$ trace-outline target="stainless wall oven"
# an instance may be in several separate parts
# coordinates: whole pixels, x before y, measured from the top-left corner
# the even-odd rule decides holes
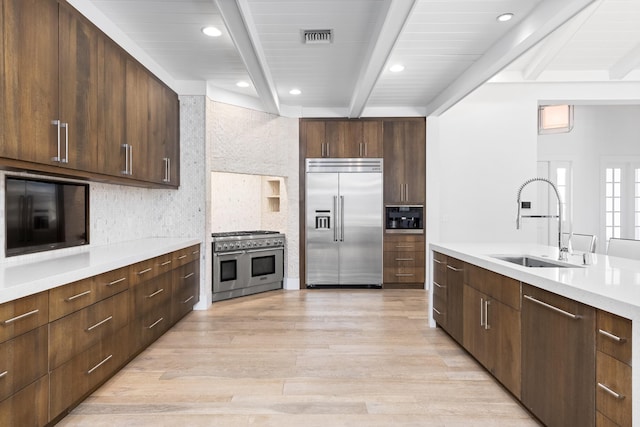
[[[284,247],[285,239],[283,234],[272,231],[241,231],[243,232],[212,233],[213,263],[212,267],[213,279],[212,287],[213,295],[213,302],[261,292],[282,288],[284,265]]]

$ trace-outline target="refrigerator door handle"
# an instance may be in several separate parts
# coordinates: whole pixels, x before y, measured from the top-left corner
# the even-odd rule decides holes
[[[337,196],[333,196],[333,228],[334,234],[333,241],[336,242],[338,241],[337,232],[337,224],[336,220],[337,216]]]
[[[341,227],[340,236],[340,241],[344,241],[344,196],[340,196],[340,229]]]

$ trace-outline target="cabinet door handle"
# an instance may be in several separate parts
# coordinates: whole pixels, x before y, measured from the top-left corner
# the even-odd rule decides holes
[[[433,281],[434,285],[439,288],[443,289],[447,287],[445,286],[441,285],[435,281]]]
[[[83,296],[89,295],[91,292],[91,290],[88,290],[72,296],[65,299],[66,302],[70,302],[74,300]]]
[[[416,275],[412,273],[396,273],[395,276],[398,277],[410,277]]]
[[[123,171],[120,172],[124,175],[130,175],[129,168],[129,144],[128,144],[125,143],[120,146],[125,149],[125,167]]]
[[[452,270],[456,272],[461,272],[464,270],[461,268],[457,268],[450,266],[452,265],[447,265],[447,268]]]
[[[121,282],[125,281],[127,279],[124,277],[119,279],[118,279],[108,283],[107,286],[112,286]]]
[[[87,328],[86,331],[89,332],[98,327],[111,320],[112,320],[113,316],[108,316],[108,317],[97,323]]]
[[[395,261],[414,261],[414,258],[395,258]]]
[[[194,299],[194,296],[193,295],[191,296],[182,302],[184,304],[188,303],[190,300]]]
[[[112,354],[108,356],[107,357],[92,368],[87,371],[87,374],[91,374],[92,373],[101,366],[108,361],[114,356]]]
[[[432,260],[438,264],[444,264],[444,262],[436,259],[435,258]]]
[[[413,245],[396,245],[396,248],[412,248],[415,246]]]
[[[146,273],[152,270],[152,268],[148,268],[146,269],[145,269],[141,271],[137,272],[137,275],[141,275]]]
[[[572,319],[579,319],[579,316],[566,311],[537,299],[528,295],[523,295],[524,298],[530,301],[549,309],[563,315]]]
[[[2,323],[5,325],[12,323],[18,320],[20,320],[35,314],[39,312],[39,308],[31,311],[14,317],[6,320]]]
[[[65,158],[60,160],[63,163],[68,163],[69,151],[69,123],[63,123],[62,122],[61,127],[65,128]]]
[[[433,310],[434,311],[439,315],[443,314],[434,307]]]
[[[193,272],[191,273],[190,273],[187,275],[183,277],[183,279],[187,279],[195,275],[195,273]]]
[[[151,325],[147,327],[147,329],[151,329],[158,325],[158,324],[164,320],[164,318],[162,317],[160,318],[152,324]]]
[[[147,296],[148,299],[152,298],[157,295],[165,291],[164,290],[163,288],[160,289]]]
[[[599,382],[597,383],[598,387],[606,392],[615,398],[615,399],[622,400],[626,397],[625,396],[618,393],[617,393],[605,385]]]
[[[364,157],[367,157],[368,156],[368,152],[367,148],[368,144],[365,142],[363,142],[364,150]]]
[[[601,329],[599,329],[598,332],[602,335],[615,341],[619,343],[623,343],[627,341],[626,338],[620,337],[617,336],[611,333]]]
[[[485,315],[484,323],[484,329],[487,330],[491,329],[489,322],[489,311],[490,299],[489,301],[488,299],[484,301],[484,317]]]
[[[8,374],[8,372],[6,369],[5,371],[0,373],[0,379],[4,377]]]
[[[480,298],[480,326],[483,327],[484,327],[484,319],[485,321],[484,314],[484,299],[482,298]]]
[[[56,162],[60,162],[61,160],[61,140],[60,135],[61,121],[59,120],[53,120],[52,119],[51,124],[57,127],[57,156],[51,158],[52,161]]]

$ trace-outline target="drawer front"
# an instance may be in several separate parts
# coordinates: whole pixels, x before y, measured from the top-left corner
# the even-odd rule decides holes
[[[394,241],[390,242],[386,240],[384,242],[384,251],[414,252],[425,252],[425,246],[424,241],[420,242],[412,241]]]
[[[48,421],[49,395],[49,376],[45,375],[35,382],[31,384],[5,400],[0,402],[0,418],[3,426],[9,426],[24,427],[28,426],[39,427],[45,425]]]
[[[50,324],[50,337],[49,358],[51,369],[55,368],[128,324],[129,320],[129,292],[125,291],[54,322]]]
[[[597,311],[597,349],[631,366],[632,362],[632,321],[601,310]]]
[[[0,401],[8,397],[44,375],[48,374],[48,356],[47,352],[48,336],[48,327],[45,325],[0,344]]]
[[[384,268],[383,278],[385,283],[424,283],[424,267],[420,268]]]
[[[436,252],[434,252],[433,265],[433,280],[438,283],[442,285],[446,285],[446,276],[447,258],[446,256]]]
[[[154,341],[170,328],[171,307],[167,300],[166,303],[155,307],[147,313],[132,322],[131,333],[131,348],[134,353],[147,346]]]
[[[158,306],[165,304],[171,297],[171,281],[172,277],[171,273],[167,273],[154,278],[136,286],[133,293],[132,306],[132,318],[137,318],[144,315]]]
[[[440,300],[446,303],[447,299],[448,292],[446,291],[448,290],[447,286],[434,281],[433,286],[433,292],[434,298],[438,297]]]
[[[174,286],[173,292],[172,311],[172,321],[176,322],[186,314],[193,309],[193,307],[199,300],[199,262],[192,262],[174,270],[173,282]]]
[[[48,299],[48,290],[37,294],[0,304],[0,342],[3,342],[21,334],[22,334],[48,323],[48,310],[49,306]]]
[[[596,385],[596,407],[598,411],[614,422],[622,426],[630,426],[632,422],[632,385],[631,380],[632,370],[630,366],[602,352],[597,352]]]
[[[51,391],[51,418],[56,417],[112,375],[128,358],[128,328],[125,327],[86,350],[54,370],[50,373]]]
[[[434,293],[433,300],[433,306],[432,311],[434,319],[440,326],[446,329],[448,325],[447,324],[447,317],[446,306],[447,308],[446,302],[436,295]]]
[[[174,262],[174,268],[178,267],[199,259],[200,251],[200,245],[196,245],[176,251],[172,254],[172,258]]]
[[[134,286],[145,281],[149,280],[157,275],[155,268],[156,262],[156,258],[143,261],[130,266],[130,286]]]
[[[464,279],[466,284],[494,299],[499,301],[517,310],[521,310],[521,283],[514,279],[484,269],[471,264],[466,264],[464,270]]]
[[[129,288],[130,278],[130,269],[129,266],[110,271],[94,277],[94,285],[96,289],[97,300],[101,300],[121,292]]]
[[[157,275],[163,274],[170,271],[176,267],[176,264],[174,264],[173,253],[171,253],[155,258],[155,267]]]
[[[49,322],[53,321],[90,305],[99,300],[94,283],[93,277],[85,279],[49,290]]]

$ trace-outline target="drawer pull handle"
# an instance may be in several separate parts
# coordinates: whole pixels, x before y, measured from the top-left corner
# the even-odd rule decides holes
[[[438,283],[434,281],[433,283],[435,283],[433,284],[439,288],[446,288],[446,286],[441,285]]]
[[[15,317],[6,320],[2,323],[5,325],[12,323],[16,321],[27,317],[35,314],[39,312],[39,309],[36,309],[31,311]]]
[[[572,319],[579,319],[579,316],[571,313],[539,300],[528,295],[523,295],[524,298],[537,304],[556,312]]]
[[[414,258],[395,258],[395,261],[414,261]]]
[[[627,341],[626,338],[619,337],[613,334],[601,329],[599,329],[598,332],[602,335],[606,336],[606,337],[611,339],[619,343],[624,343]]]
[[[83,292],[72,296],[64,300],[67,302],[70,302],[74,300],[83,296],[89,295],[91,292],[91,290],[88,290]]]
[[[444,264],[444,262],[434,258],[433,261],[437,263],[438,264]]]
[[[101,366],[108,361],[114,356],[112,354],[108,356],[103,360],[92,368],[87,371],[87,374],[91,374],[92,373]]]
[[[164,290],[163,288],[160,289],[147,296],[147,298],[151,298],[165,291]]]
[[[183,279],[187,279],[195,275],[195,273],[193,272],[191,273],[190,273],[187,275],[183,277]]]
[[[395,276],[398,277],[410,277],[416,275],[412,273],[396,273]]]
[[[140,275],[144,274],[152,270],[152,268],[148,268],[143,270],[138,272],[137,274]]]
[[[118,279],[108,283],[107,286],[112,286],[116,284],[120,283],[126,280],[126,278],[124,277],[119,279]]]
[[[434,307],[433,310],[435,312],[439,315],[443,314]]]
[[[171,260],[161,263],[161,266],[166,266],[172,263],[172,261]]]
[[[456,272],[460,272],[464,270],[461,268],[457,268],[450,266],[452,265],[447,265],[447,268],[452,270]]]
[[[413,245],[396,245],[396,248],[412,248],[415,246]]]
[[[0,379],[4,377],[8,374],[8,371],[5,370],[4,372],[0,373]]]
[[[598,387],[606,392],[615,398],[615,399],[622,400],[626,397],[625,396],[615,392],[605,385],[601,383],[597,383]]]
[[[152,324],[151,325],[147,327],[147,329],[151,329],[155,327],[157,325],[165,319],[162,317],[160,318]]]
[[[192,256],[193,255],[199,254],[200,251],[198,250],[196,250],[192,252]]]
[[[187,257],[187,255],[182,255],[180,256],[176,259],[181,260]]]
[[[185,304],[189,302],[190,300],[194,299],[194,296],[193,295],[191,296],[181,303]]]
[[[107,322],[111,320],[112,320],[113,316],[110,316],[106,318],[92,326],[86,329],[87,332],[89,332]]]

